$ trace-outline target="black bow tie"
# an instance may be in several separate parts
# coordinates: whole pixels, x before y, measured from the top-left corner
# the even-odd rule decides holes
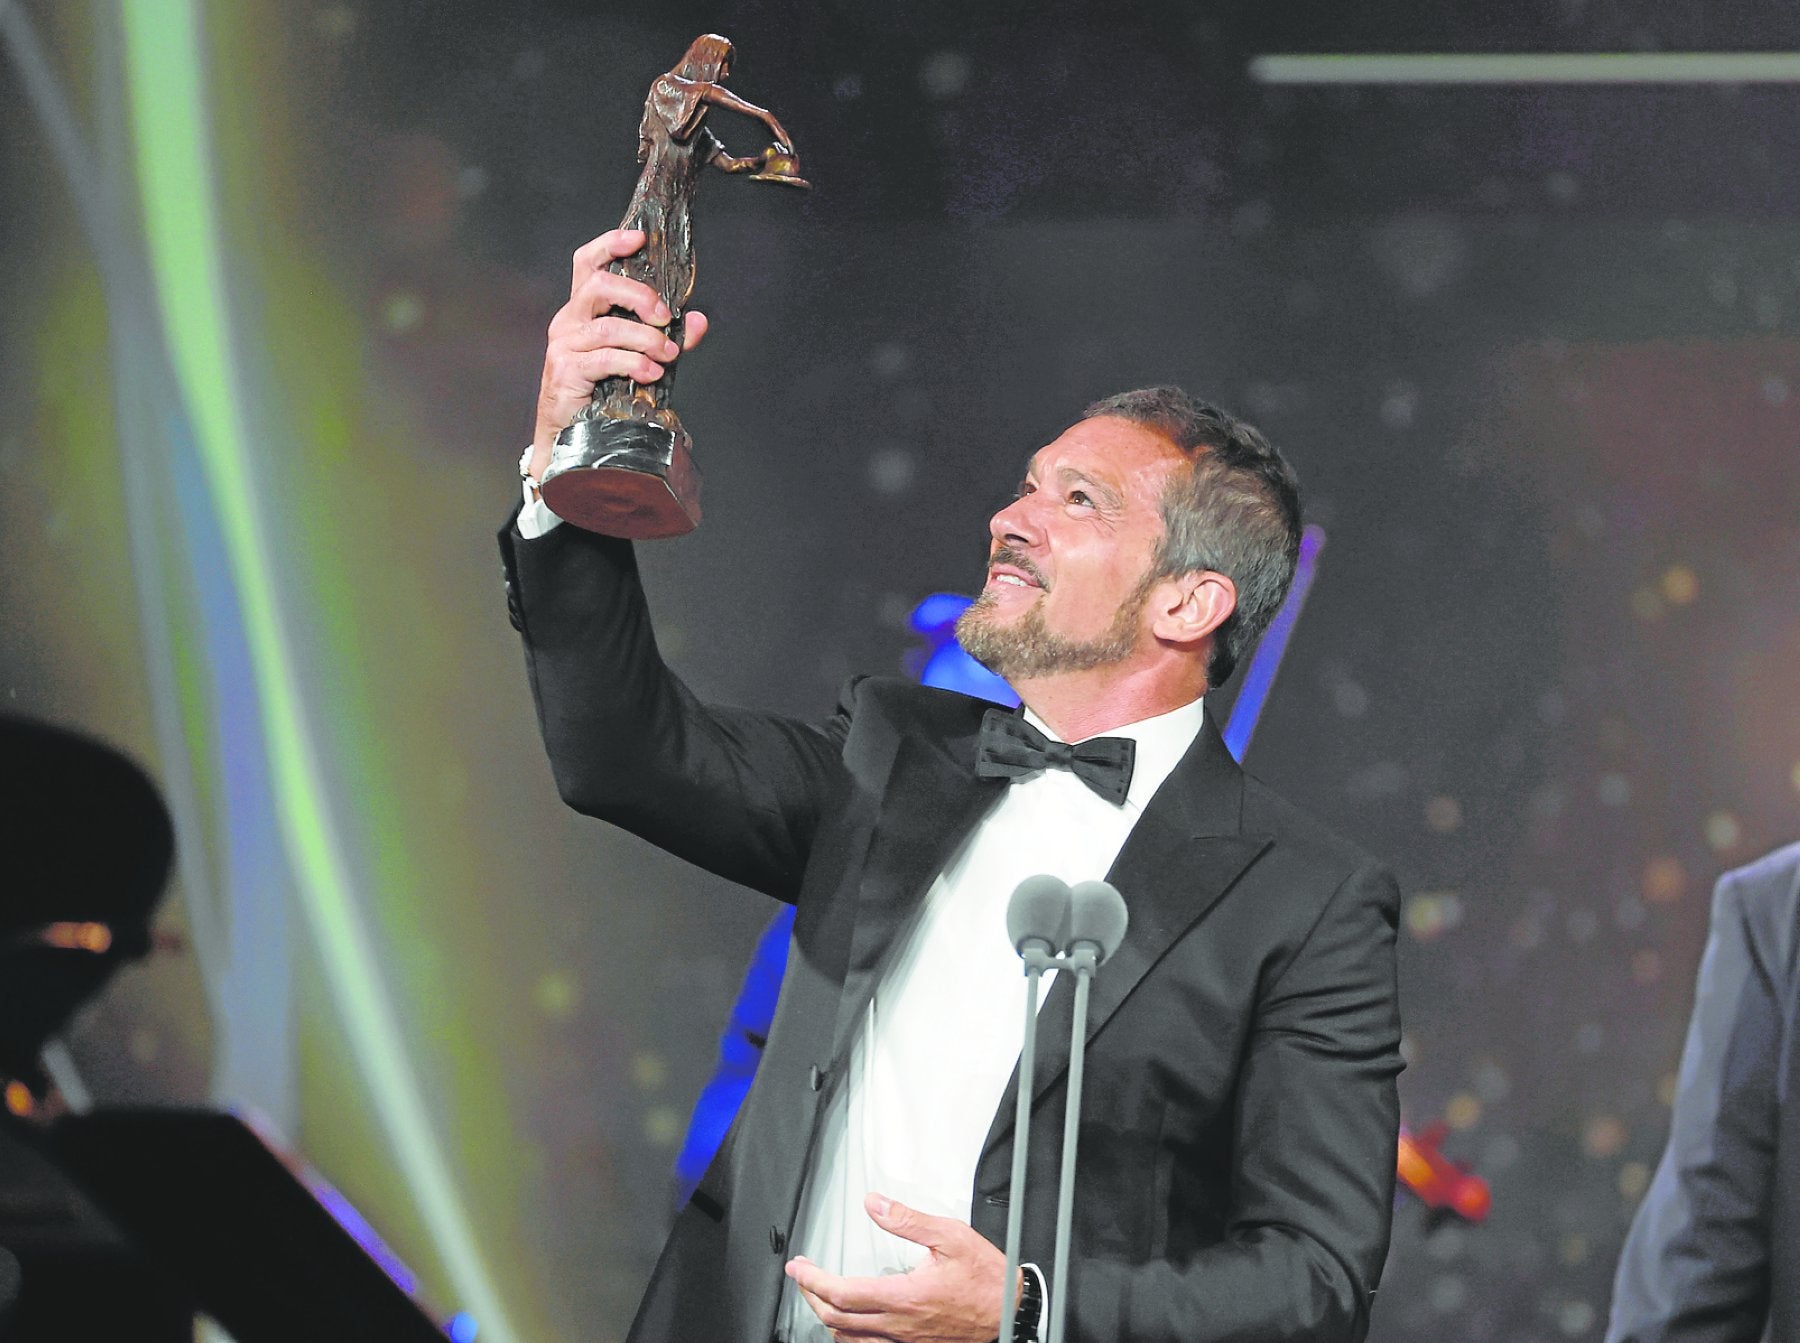
[[[1049,768],[1066,768],[1102,798],[1120,805],[1127,799],[1135,754],[1135,740],[1123,737],[1092,738],[1075,746],[1048,738],[1019,715],[997,708],[987,710],[980,730],[976,767],[977,777],[1013,779]]]

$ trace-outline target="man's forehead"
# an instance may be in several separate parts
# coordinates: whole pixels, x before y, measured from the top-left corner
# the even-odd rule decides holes
[[[1140,471],[1151,470],[1159,474],[1187,459],[1174,443],[1154,428],[1121,418],[1101,416],[1079,421],[1033,454],[1027,462],[1027,474],[1035,479],[1054,469],[1060,476],[1072,474],[1120,483]]]

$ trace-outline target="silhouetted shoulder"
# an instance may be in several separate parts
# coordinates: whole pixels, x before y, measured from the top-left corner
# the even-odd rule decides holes
[[[1715,895],[1715,919],[1733,906],[1744,924],[1749,946],[1772,980],[1785,983],[1794,973],[1796,941],[1800,938],[1800,843],[1775,850],[1754,862],[1724,874],[1717,884]]]

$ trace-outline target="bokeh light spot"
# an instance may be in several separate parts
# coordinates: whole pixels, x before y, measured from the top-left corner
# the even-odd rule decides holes
[[[1460,827],[1463,821],[1463,812],[1460,804],[1456,799],[1446,796],[1439,796],[1431,799],[1426,805],[1425,816],[1428,826],[1434,831],[1441,834],[1451,833]]]
[[[1592,1304],[1584,1300],[1570,1300],[1562,1303],[1557,1310],[1558,1327],[1564,1335],[1573,1338],[1587,1334],[1595,1322],[1595,1310]]]
[[[1706,820],[1704,829],[1707,842],[1716,852],[1724,852],[1736,847],[1742,838],[1741,826],[1734,815],[1726,811],[1712,813]]]
[[[1473,1084],[1476,1093],[1486,1104],[1504,1100],[1511,1090],[1510,1080],[1505,1070],[1494,1060],[1483,1060],[1474,1071]]]
[[[1633,980],[1642,985],[1654,984],[1662,975],[1662,960],[1659,952],[1651,948],[1643,948],[1634,953],[1631,964],[1631,972]]]
[[[1409,932],[1420,942],[1430,942],[1461,923],[1463,910],[1460,896],[1454,891],[1420,892],[1409,900],[1406,907],[1406,921]]]
[[[1640,1199],[1647,1189],[1650,1178],[1650,1169],[1644,1162],[1628,1162],[1621,1167],[1618,1180],[1619,1191],[1624,1198],[1634,1202]]]
[[[640,1090],[653,1090],[661,1087],[666,1080],[667,1068],[665,1061],[658,1055],[648,1052],[640,1052],[634,1056],[632,1064],[633,1081]]]
[[[1478,1098],[1472,1094],[1465,1092],[1452,1097],[1445,1109],[1445,1122],[1452,1130],[1463,1131],[1473,1127],[1479,1121],[1482,1111],[1482,1105]]]
[[[534,986],[533,997],[536,1006],[543,1015],[553,1021],[566,1021],[573,1017],[579,1003],[579,992],[575,979],[567,971],[551,970],[541,975]]]
[[[960,51],[942,50],[929,55],[922,64],[919,76],[921,87],[928,97],[935,101],[949,101],[966,90],[973,72],[973,63],[967,55]]]
[[[1623,807],[1630,803],[1632,792],[1631,783],[1623,774],[1616,772],[1609,772],[1600,779],[1597,790],[1600,801],[1610,807]]]
[[[1442,1275],[1434,1279],[1429,1289],[1429,1298],[1433,1309],[1439,1314],[1453,1314],[1461,1310],[1467,1301],[1467,1284],[1462,1277],[1454,1275]]]
[[[1616,1156],[1623,1148],[1628,1137],[1628,1129],[1617,1116],[1605,1115],[1592,1118],[1584,1130],[1583,1145],[1588,1156],[1597,1159],[1604,1159]]]
[[[882,380],[892,380],[900,377],[910,371],[913,365],[913,357],[910,350],[904,345],[896,342],[887,342],[875,346],[869,353],[868,360],[871,371]]]
[[[1660,580],[1661,595],[1672,605],[1685,606],[1695,601],[1699,594],[1699,580],[1693,569],[1677,563],[1665,571]]]
[[[1581,945],[1589,941],[1599,932],[1600,920],[1593,910],[1586,907],[1578,907],[1569,911],[1566,920],[1567,933],[1571,941]]]
[[[918,463],[915,453],[902,446],[886,446],[873,451],[868,459],[867,476],[870,486],[878,493],[891,496],[903,494],[912,486],[917,474]]]
[[[1687,879],[1685,870],[1679,860],[1669,855],[1661,855],[1651,860],[1644,869],[1641,884],[1643,898],[1651,904],[1670,904],[1676,902],[1685,894]]]
[[[401,290],[392,292],[385,297],[381,305],[381,321],[389,331],[396,334],[406,334],[418,328],[424,320],[426,312],[425,300],[416,292]]]
[[[1522,951],[1532,951],[1542,944],[1545,930],[1542,918],[1535,913],[1529,912],[1520,916],[1511,926],[1508,933],[1508,939],[1513,946]]]
[[[684,1126],[683,1116],[674,1108],[666,1106],[656,1106],[646,1113],[644,1123],[644,1133],[647,1140],[656,1146],[666,1148],[673,1147],[682,1134]]]

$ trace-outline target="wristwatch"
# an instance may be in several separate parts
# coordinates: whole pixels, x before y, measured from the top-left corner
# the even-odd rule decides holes
[[[1042,1318],[1044,1303],[1044,1286],[1041,1274],[1035,1265],[1025,1263],[1021,1267],[1020,1292],[1013,1323],[1012,1343],[1039,1343],[1042,1337]]]

